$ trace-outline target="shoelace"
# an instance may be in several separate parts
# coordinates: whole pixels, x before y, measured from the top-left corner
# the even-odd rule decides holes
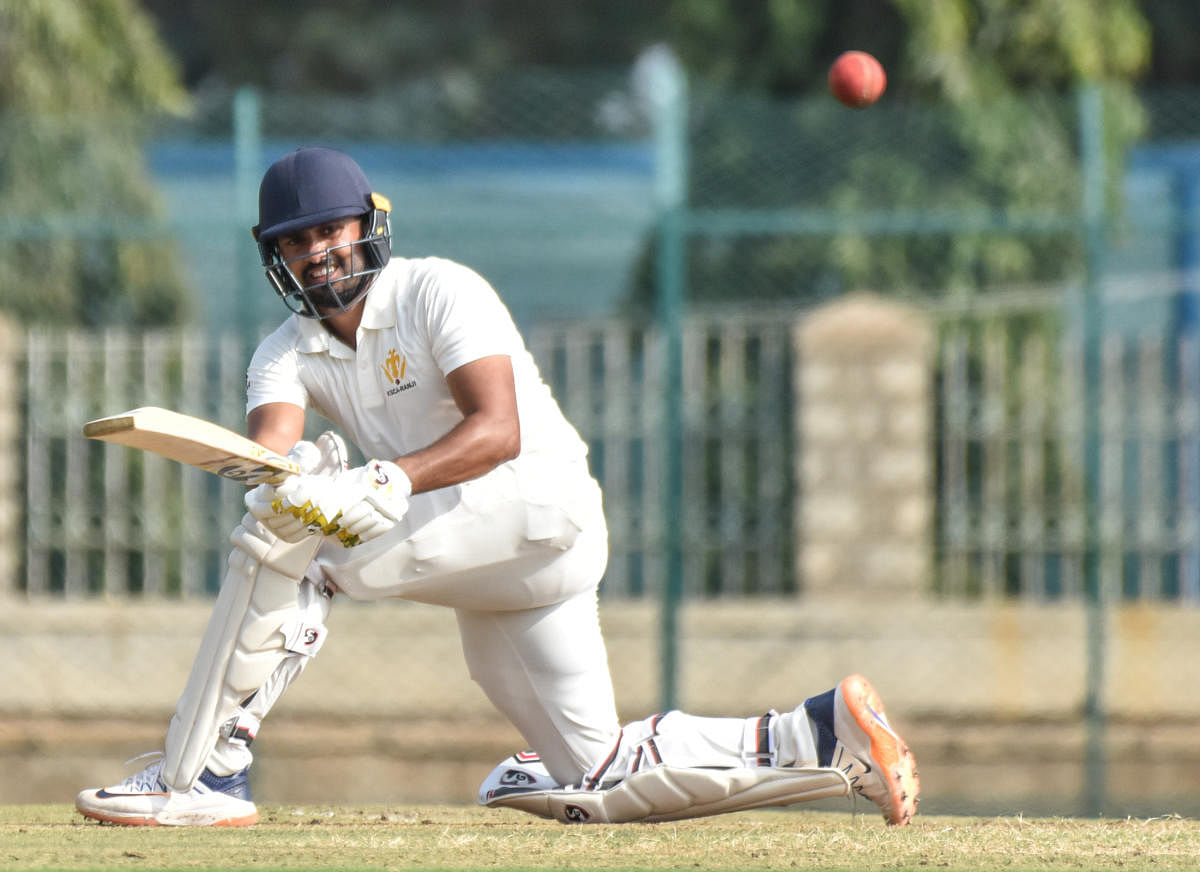
[[[133,792],[149,792],[163,789],[159,777],[165,756],[164,752],[158,751],[143,753],[125,762],[125,766],[147,758],[156,757],[157,759],[139,772],[126,778],[122,783],[122,787]]]

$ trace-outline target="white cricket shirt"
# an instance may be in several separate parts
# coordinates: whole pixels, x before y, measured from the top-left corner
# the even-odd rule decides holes
[[[572,460],[586,455],[586,445],[561,413],[508,311],[491,285],[473,270],[449,260],[433,257],[417,259],[393,258],[377,276],[366,298],[355,351],[334,337],[316,320],[293,315],[259,345],[247,371],[247,411],[269,402],[286,402],[315,411],[335,424],[368,457],[390,459],[429,446],[463,419],[446,385],[445,375],[462,365],[487,356],[502,354],[512,359],[521,428],[522,454],[538,453]]]

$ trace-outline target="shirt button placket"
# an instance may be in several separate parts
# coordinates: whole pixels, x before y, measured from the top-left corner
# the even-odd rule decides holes
[[[359,340],[356,358],[356,375],[359,397],[367,408],[378,408],[384,405],[386,397],[386,386],[380,370],[374,345],[364,333]]]

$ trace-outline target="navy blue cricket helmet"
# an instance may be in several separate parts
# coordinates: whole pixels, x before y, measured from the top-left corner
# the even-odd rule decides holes
[[[373,191],[362,169],[348,154],[331,148],[305,147],[289,153],[271,165],[264,176],[259,190],[259,223],[252,229],[269,282],[290,310],[305,317],[322,318],[342,312],[354,305],[366,292],[374,275],[385,266],[391,257],[390,201]],[[343,257],[348,264],[347,274],[333,283],[327,281],[305,287],[279,253],[278,239],[292,232],[350,216],[364,216],[363,236],[355,242],[328,251]],[[333,284],[343,285],[343,291],[334,290]]]

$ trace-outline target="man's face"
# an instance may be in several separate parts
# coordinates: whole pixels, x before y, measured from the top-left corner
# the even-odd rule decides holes
[[[355,243],[361,239],[364,233],[362,218],[355,216],[337,219],[280,236],[277,242],[280,254],[287,267],[305,289],[310,300],[319,309],[335,309],[341,307],[340,296],[349,296],[353,291],[346,280],[354,270],[360,270],[365,266],[364,253]]]

